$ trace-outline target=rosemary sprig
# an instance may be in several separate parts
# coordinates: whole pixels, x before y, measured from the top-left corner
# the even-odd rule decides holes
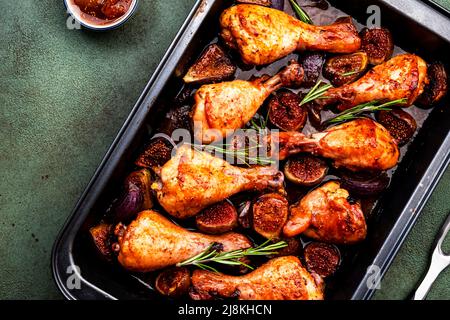
[[[227,144],[220,145],[222,146],[214,145],[193,145],[196,150],[209,152],[210,153],[217,153],[223,155],[228,155],[234,157],[241,162],[249,166],[253,164],[264,166],[271,165],[275,164],[275,160],[268,157],[262,156],[257,151],[255,156],[252,152],[263,147],[263,146],[259,144],[249,147],[238,149],[227,148],[231,146]]]
[[[258,133],[266,133],[268,126],[267,127],[269,114],[268,112],[265,118],[258,114],[256,115],[258,116],[253,117],[250,122],[250,129],[254,130]]]
[[[199,254],[176,265],[178,267],[191,265],[208,271],[219,272],[208,264],[212,263],[227,265],[244,266],[252,270],[255,268],[239,260],[242,258],[250,256],[264,256],[273,255],[278,253],[276,250],[282,249],[288,245],[284,240],[273,244],[269,244],[271,240],[268,240],[257,247],[245,249],[236,250],[228,252],[219,252],[213,248],[217,245],[215,243],[211,244],[207,249]]]
[[[290,0],[290,3],[294,11],[299,19],[303,22],[312,25],[313,23],[312,19],[309,16],[300,6],[295,0]]]
[[[405,99],[400,99],[392,101],[378,105],[379,101],[373,101],[363,104],[357,106],[347,110],[334,117],[330,119],[325,122],[326,125],[340,123],[360,118],[362,114],[366,113],[370,113],[380,111],[392,111],[391,107],[398,105],[406,104],[408,99],[404,98]]]
[[[318,99],[326,99],[329,98],[323,95],[331,88],[333,88],[333,86],[329,84],[320,85],[323,83],[320,79],[316,84],[306,95],[300,104],[300,106],[302,106],[308,103]]]

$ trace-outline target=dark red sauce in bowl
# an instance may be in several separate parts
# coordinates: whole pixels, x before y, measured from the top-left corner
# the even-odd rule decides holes
[[[137,5],[138,0],[65,0],[69,13],[85,27],[90,29],[99,30],[108,30],[119,26],[126,22],[133,13]]]

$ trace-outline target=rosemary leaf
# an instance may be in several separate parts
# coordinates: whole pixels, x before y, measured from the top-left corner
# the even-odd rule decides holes
[[[294,11],[299,19],[304,23],[312,25],[313,23],[312,19],[309,16],[300,6],[295,0],[290,0],[290,3]]]
[[[371,102],[365,103],[349,109],[330,119],[325,122],[327,125],[340,123],[361,118],[362,115],[366,113],[371,113],[381,111],[392,111],[391,107],[399,105],[406,104],[408,99],[400,99],[392,101],[379,105],[379,101],[376,100]]]
[[[359,71],[355,70],[356,71],[352,71],[341,74],[341,76],[346,77],[354,75],[359,73]]]
[[[302,106],[310,102],[320,99],[326,99],[325,93],[334,86],[327,84],[322,85],[323,83],[320,79],[316,84],[306,95],[300,104],[300,106]]]

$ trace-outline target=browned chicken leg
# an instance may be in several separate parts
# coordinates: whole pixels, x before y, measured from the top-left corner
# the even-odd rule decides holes
[[[162,207],[171,215],[178,218],[188,218],[194,216],[203,209],[214,204],[242,191],[271,189],[278,190],[283,187],[284,175],[276,169],[268,167],[240,168],[232,166],[227,162],[204,152],[194,150],[188,145],[183,145],[177,151],[176,155],[162,167],[159,173],[160,181],[152,187],[157,191],[157,198]]]
[[[298,50],[323,51],[338,53],[353,53],[360,49],[361,41],[356,28],[350,19],[340,20],[331,26],[315,26],[306,24],[279,10],[253,5],[240,4],[226,9],[220,17],[221,37],[230,47],[238,50],[244,62],[253,65],[262,65],[269,64]]]
[[[119,243],[120,249],[118,257],[119,263],[128,270],[139,272],[147,272],[156,270],[171,266],[186,260],[206,250],[211,244],[216,243],[222,246],[222,251],[230,251],[252,247],[252,245],[248,238],[240,234],[234,233],[229,233],[218,236],[206,235],[189,231],[176,225],[155,211],[148,210],[140,213],[136,219],[130,224],[119,238]]]
[[[289,65],[278,74],[271,78],[262,77],[252,81],[235,80],[235,81],[212,84],[202,86],[195,94],[195,104],[193,110],[193,118],[195,135],[197,140],[207,144],[222,139],[228,135],[232,134],[234,130],[239,129],[249,122],[269,95],[282,87],[296,86],[300,84],[303,79],[304,72],[302,67],[297,62],[293,61]]]
[[[331,99],[322,100],[322,104],[330,104],[338,103],[338,109],[342,111],[358,105],[376,100],[387,101],[392,101],[405,98],[407,102],[406,106],[411,106],[423,92],[425,87],[428,82],[427,69],[427,65],[425,61],[416,55],[410,54],[404,54],[395,57],[383,64],[376,66],[360,79],[353,83],[337,88],[333,88],[327,91],[325,95]]]
[[[192,276],[192,289],[190,295],[194,300],[209,300],[215,298],[235,298],[241,300],[323,300],[323,283],[319,276],[313,277],[301,264],[298,258],[291,256],[273,259],[263,265],[254,271],[244,276],[229,276],[208,271],[196,270]]]
[[[359,203],[351,204],[348,199],[349,195],[347,190],[340,188],[340,183],[332,181],[306,195],[299,203],[291,207],[289,219],[282,232],[288,237],[293,237],[302,233],[306,236],[324,242],[328,242],[338,244],[352,244],[364,240],[367,233],[367,228],[365,218]]]
[[[382,126],[376,122],[370,119],[359,119],[333,127],[323,132],[314,134],[310,137],[307,137],[301,133],[297,132],[281,132],[270,136],[271,141],[279,146],[273,148],[279,150],[278,158],[281,160],[285,159],[291,155],[303,152],[309,152],[313,154],[334,160],[335,167],[344,167],[353,171],[384,171],[392,168],[397,165],[399,158],[399,149],[395,141],[387,130]]]

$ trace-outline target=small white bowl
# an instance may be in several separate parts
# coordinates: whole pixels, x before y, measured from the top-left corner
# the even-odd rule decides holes
[[[98,19],[100,23],[96,23],[93,21],[88,21],[93,18],[88,19],[82,16],[88,15],[86,13],[82,12],[78,6],[74,4],[74,0],[64,0],[64,3],[67,9],[68,14],[72,15],[75,19],[75,20],[79,22],[82,27],[92,30],[99,31],[106,31],[115,29],[119,27],[129,20],[136,10],[138,6],[138,0],[132,0],[129,10],[122,16],[114,20],[106,21]]]

